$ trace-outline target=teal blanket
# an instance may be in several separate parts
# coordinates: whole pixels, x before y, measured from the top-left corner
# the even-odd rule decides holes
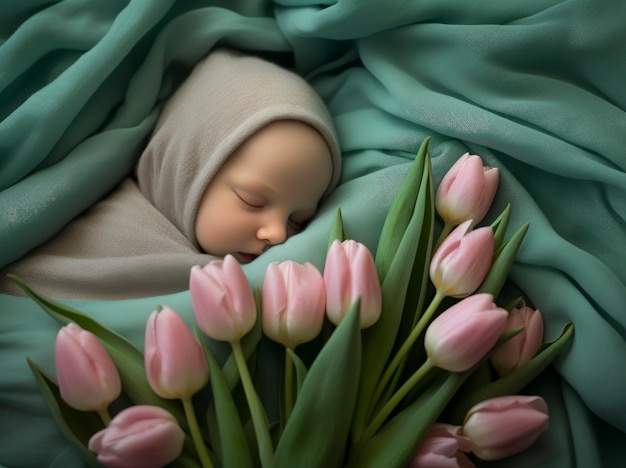
[[[544,313],[547,339],[556,338],[567,321],[576,324],[574,339],[549,369],[525,391],[542,394],[550,406],[551,427],[529,451],[494,466],[520,467],[621,466],[626,456],[626,238],[626,3],[620,0],[547,0],[506,2],[451,0],[283,0],[273,3],[262,0],[106,0],[28,0],[0,5],[0,268],[50,238],[77,215],[103,197],[130,172],[161,105],[195,63],[217,45],[267,53],[303,74],[326,100],[335,118],[344,157],[342,183],[307,230],[245,267],[251,282],[259,285],[268,262],[290,258],[322,266],[333,210],[342,207],[348,234],[374,249],[386,211],[422,140],[428,135],[436,181],[464,151],[478,154],[501,171],[501,186],[492,211],[497,214],[509,201],[513,206],[511,230],[530,220],[531,226],[510,277]],[[27,356],[52,373],[53,350],[58,325],[28,299],[0,295],[0,464],[8,467],[83,466],[51,418],[26,362]],[[188,292],[131,301],[73,303],[141,347],[145,320],[156,304],[169,304],[192,322]]]

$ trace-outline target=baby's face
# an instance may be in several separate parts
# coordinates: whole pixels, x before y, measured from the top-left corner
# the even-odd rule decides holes
[[[309,219],[315,214],[319,202],[329,185],[332,174],[331,154],[325,141],[315,129],[301,122],[284,120],[272,123],[248,139],[227,161],[212,180],[202,198],[195,224],[195,233],[202,250],[217,257],[231,253],[240,263],[248,263],[273,245],[283,243],[287,238],[301,230]]]

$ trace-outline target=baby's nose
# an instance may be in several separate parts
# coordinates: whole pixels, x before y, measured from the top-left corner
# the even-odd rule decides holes
[[[273,217],[260,227],[257,233],[258,238],[272,245],[282,244],[287,238],[287,221],[279,217]]]

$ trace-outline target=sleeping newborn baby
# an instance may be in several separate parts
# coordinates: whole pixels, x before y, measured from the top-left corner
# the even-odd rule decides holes
[[[40,292],[58,299],[107,300],[161,295],[188,289],[189,269],[230,253],[242,263],[250,262],[273,245],[279,244],[300,230],[315,213],[320,200],[336,186],[340,173],[340,153],[330,115],[323,102],[308,83],[296,74],[262,59],[229,50],[216,50],[199,63],[165,106],[148,144],[139,160],[135,178],[128,178],[110,195],[70,223],[55,237],[1,271],[0,293],[21,294],[21,290],[5,277],[12,272]]]

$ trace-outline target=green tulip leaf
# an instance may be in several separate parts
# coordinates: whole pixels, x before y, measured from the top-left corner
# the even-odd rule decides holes
[[[13,280],[50,316],[62,324],[73,322],[98,337],[117,367],[122,383],[123,391],[134,403],[159,406],[172,413],[177,419],[182,428],[187,431],[188,427],[182,406],[178,400],[165,400],[154,393],[149,385],[144,368],[144,361],[143,354],[131,343],[121,335],[104,326],[90,317],[79,311],[36,292],[17,277],[10,275]]]
[[[425,256],[428,252],[428,245],[432,243],[432,183],[429,158],[425,149],[427,140],[422,146],[414,164],[393,204],[387,219],[405,218],[405,212],[411,209],[412,215],[397,247],[391,265],[385,267],[387,260],[382,260],[377,265],[384,274],[381,285],[382,289],[382,314],[377,323],[363,332],[363,364],[361,372],[361,380],[352,431],[354,437],[360,433],[367,422],[373,393],[396,342],[402,320],[406,295],[411,280],[416,281],[414,287],[423,288],[424,277],[420,278],[419,271],[414,275],[414,266],[419,261],[413,261],[418,254]],[[381,243],[388,254],[394,253],[389,244],[397,242],[395,236],[390,233],[386,239],[381,235]],[[411,198],[413,205],[407,204],[407,198]],[[398,230],[402,229],[402,223],[398,224]],[[415,167],[421,171],[415,173]],[[425,250],[419,251],[419,246]]]
[[[499,216],[491,225],[494,232],[494,248],[497,250],[501,246],[505,236],[508,226],[510,220],[511,210],[511,205],[507,204],[506,208]]]
[[[364,468],[397,467],[405,466],[418,447],[428,431],[446,405],[471,371],[461,373],[446,373],[440,378],[435,380],[417,399],[384,425],[368,442],[362,449],[355,453],[351,453],[347,468]]]
[[[329,236],[328,249],[336,239],[342,242],[347,239],[347,237],[344,228],[341,210],[338,206],[335,212],[333,224],[331,227],[331,231]]]
[[[422,220],[421,229],[418,234],[418,244],[406,293],[403,316],[397,339],[398,345],[404,341],[412,328],[416,325],[422,313],[427,294],[427,290],[430,283],[429,269],[433,246],[435,208],[434,201],[434,187],[432,181],[432,174],[421,181],[425,184],[424,191],[420,192],[414,215],[418,219]]]
[[[424,212],[418,212],[416,207],[416,216],[423,219],[422,230],[419,234],[419,241],[407,290],[400,324],[398,328],[393,349],[391,355],[395,355],[423,314],[426,298],[432,298],[434,294],[434,289],[430,280],[429,272],[430,260],[432,256],[435,208],[434,203],[434,192],[431,174],[427,182],[431,189],[426,191],[426,200],[423,206]],[[394,392],[405,371],[411,373],[418,367],[410,368],[409,363],[415,364],[423,362],[421,358],[424,352],[423,347],[415,346],[405,356],[394,373],[392,378],[380,401],[387,401]]]
[[[96,467],[100,466],[94,453],[87,448],[89,439],[97,432],[105,427],[104,426],[99,416],[93,412],[85,412],[79,411],[71,407],[61,398],[59,389],[55,381],[34,363],[34,362],[27,358],[28,363],[40,388],[42,394],[63,434],[73,447],[83,458],[90,466]]]
[[[342,464],[359,383],[359,374],[361,363],[360,300],[356,300],[346,315],[325,344],[312,364],[303,383],[295,405],[276,448],[273,467],[278,468],[286,468],[308,466],[338,466]]]
[[[419,242],[408,286],[406,292],[405,301],[401,320],[392,354],[395,354],[417,324],[424,311],[424,306],[427,298],[433,299],[434,293],[434,287],[430,281],[429,270],[433,246],[435,208],[434,203],[434,190],[431,173],[427,181],[430,187],[426,192],[426,200],[424,204],[424,212],[415,214],[423,219],[422,229],[419,235]],[[422,360],[416,357],[424,352],[422,348],[416,347],[407,354],[395,373],[392,383],[389,387],[390,393],[395,388],[398,380],[402,375],[407,363],[411,362],[416,363]],[[386,401],[387,397],[382,400]]]
[[[225,468],[245,468],[254,466],[250,449],[247,443],[247,438],[228,384],[219,365],[200,331],[196,327],[196,333],[202,344],[209,368],[210,382],[213,398],[211,409],[215,411],[218,434],[211,434],[212,446],[221,459],[221,465]]]
[[[475,294],[482,293],[489,293],[496,297],[498,296],[507,277],[529,226],[527,222],[517,230],[510,239],[499,248],[495,252],[491,267],[485,279]]]
[[[422,143],[407,175],[400,187],[391,205],[382,228],[379,240],[375,259],[380,280],[384,280],[393,262],[413,215],[416,204],[416,200],[422,186],[416,182],[423,179],[423,174],[428,171],[429,160],[428,146],[431,137],[426,137]]]
[[[488,399],[500,396],[516,394],[541,373],[553,360],[573,335],[574,327],[573,323],[568,323],[558,338],[551,342],[544,344],[530,361],[513,372],[478,388],[471,392],[463,393],[459,399],[455,401],[450,410],[450,423],[455,424],[461,424],[467,411],[475,404]]]

